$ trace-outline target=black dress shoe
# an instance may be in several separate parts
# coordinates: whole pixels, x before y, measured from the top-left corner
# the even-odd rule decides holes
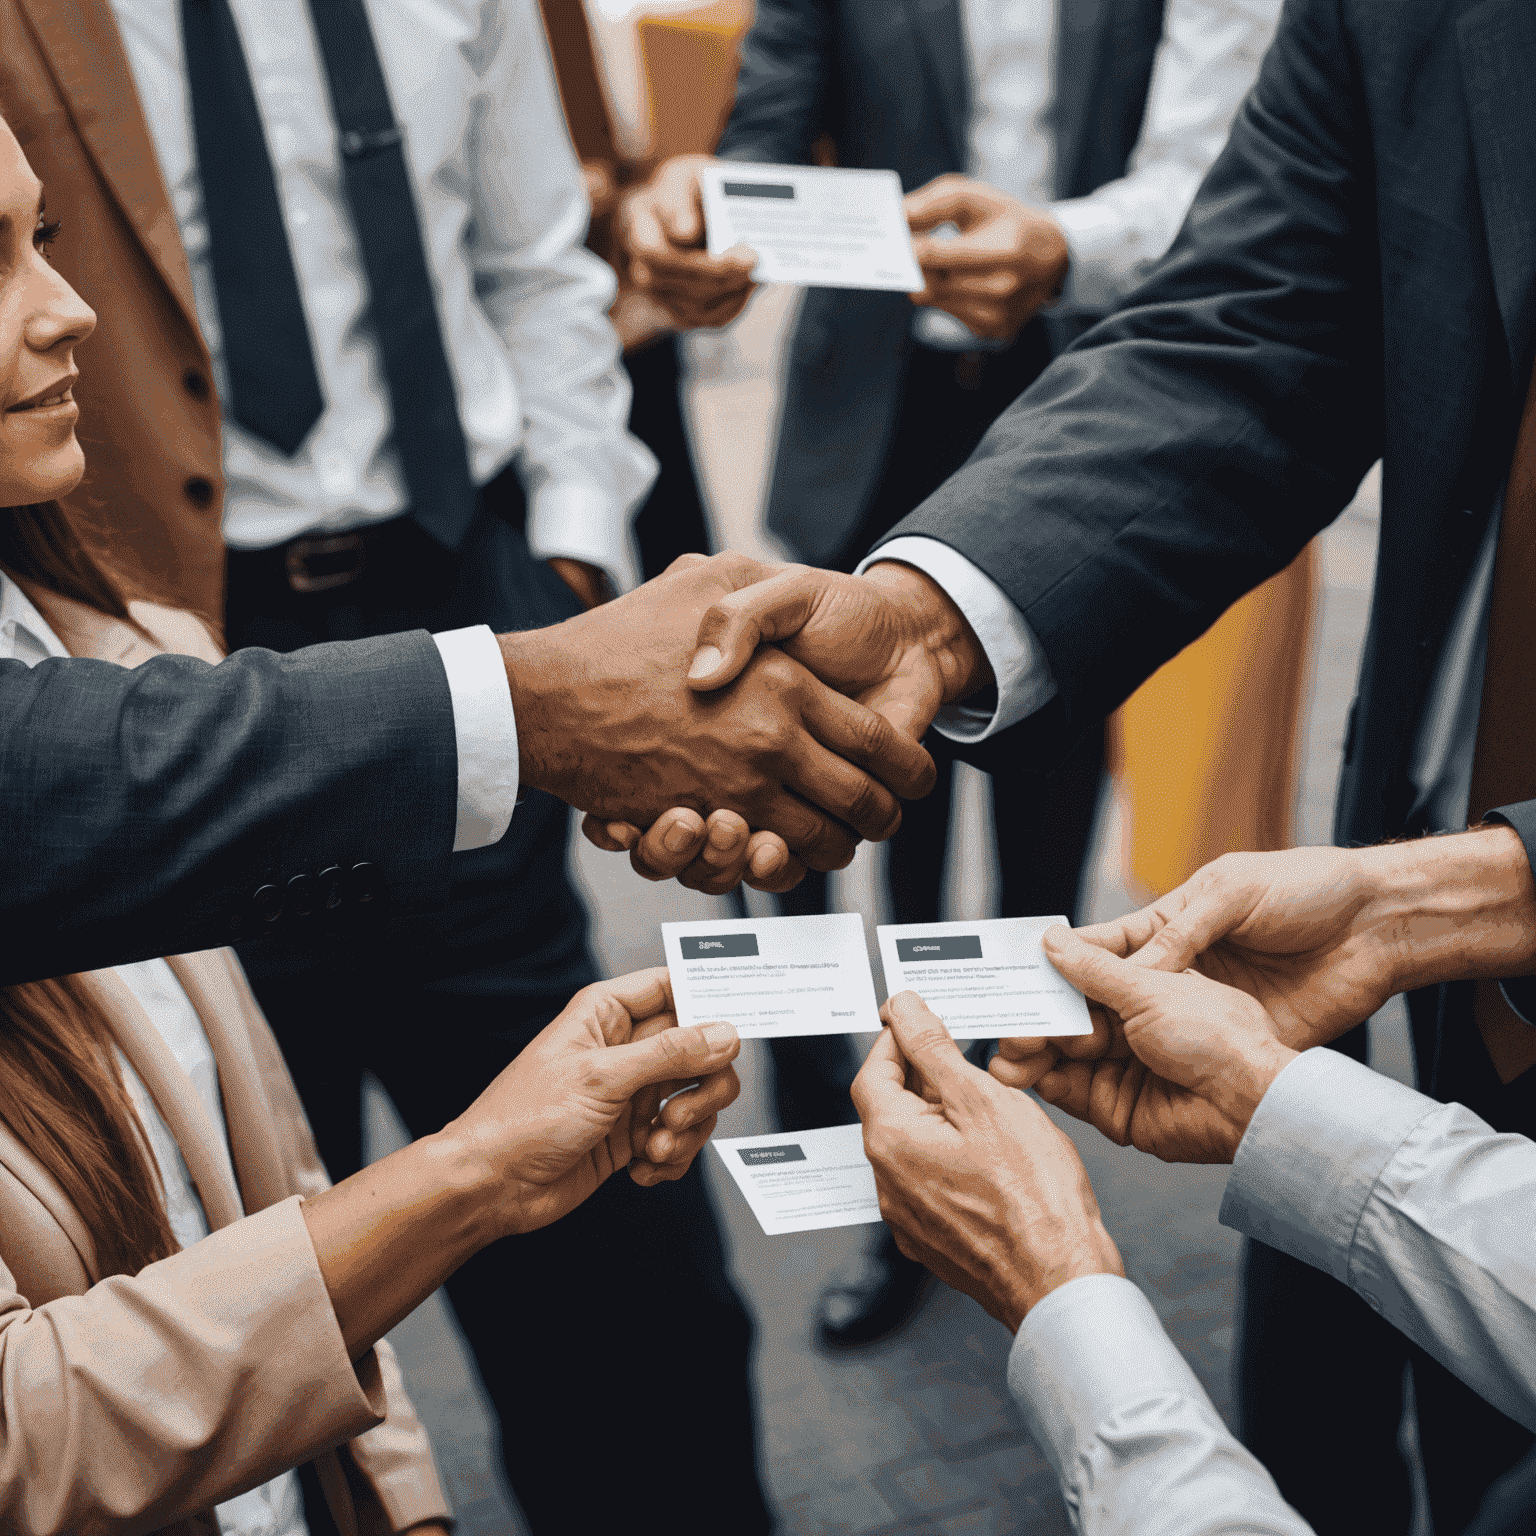
[[[855,1349],[892,1336],[919,1311],[932,1277],[925,1266],[902,1255],[887,1228],[866,1253],[858,1272],[852,1276],[835,1275],[820,1295],[816,1333],[823,1348],[835,1350]]]

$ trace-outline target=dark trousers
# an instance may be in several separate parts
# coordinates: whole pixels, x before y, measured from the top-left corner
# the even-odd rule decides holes
[[[955,354],[916,347],[909,352],[901,407],[879,487],[843,550],[839,564],[850,571],[877,540],[956,471],[972,453],[991,424],[1035,378],[1050,359],[1044,328],[1036,321],[1004,352]],[[1092,831],[1102,773],[1103,729],[1086,738],[1042,789],[1021,800],[1000,783],[993,785],[1002,916],[1075,915],[1082,868]],[[926,799],[903,805],[903,825],[890,844],[887,868],[894,922],[936,920],[950,833],[954,757],[945,737],[930,731],[926,743],[940,771],[935,788]],[[848,1091],[857,1063],[842,1036],[770,1041],[780,1127],[789,1131],[852,1121]],[[826,911],[827,878],[814,874],[778,900],[785,915]]]
[[[497,1243],[460,1269],[447,1288],[502,1426],[503,1453],[512,1486],[535,1531],[608,1535],[636,1524],[637,1512],[667,1508],[669,1525],[680,1532],[766,1531],[771,1527],[756,1472],[756,1432],[749,1374],[751,1324],[724,1271],[720,1234],[699,1167],[687,1179],[659,1190],[642,1190],[621,1173],[576,1212],[546,1230]],[[254,987],[286,1055],[332,1177],[345,1178],[360,1165],[360,1074],[375,1071],[415,1136],[434,1131],[463,1109],[594,973],[586,941],[586,913],[566,874],[569,811],[536,791],[517,808],[509,834],[493,847],[455,855],[448,908],[409,943],[338,942],[248,956]],[[411,628],[439,631],[484,621],[499,632],[553,623],[573,612],[574,599],[544,563],[530,558],[520,527],[521,492],[506,476],[483,493],[480,512],[457,556],[442,550],[405,518],[369,538],[363,577],[319,595],[289,592],[278,552],[231,556],[228,611],[229,642],[278,649]],[[688,1446],[688,1498],[678,1500],[678,1446]]]
[[[669,336],[626,354],[622,361],[634,388],[628,429],[652,451],[658,462],[658,476],[647,499],[636,514],[633,527],[646,580],[658,574],[682,553],[711,553],[711,541],[681,406],[679,340]]]
[[[1343,1284],[1260,1243],[1245,1244],[1241,1275],[1236,1379],[1240,1438],[1271,1471],[1282,1493],[1322,1536],[1355,1536],[1364,1531],[1390,1536],[1409,1530],[1411,1477],[1397,1448],[1405,1365],[1411,1370],[1420,1446],[1435,1536],[1458,1536],[1470,1530],[1536,1529],[1536,1481],[1512,1472],[1530,1452],[1536,1437],[1502,1414],[1396,1330]],[[1441,1100],[1462,1102],[1499,1130],[1536,1135],[1536,1071],[1503,1086],[1491,1066],[1472,1018],[1469,987],[1449,986],[1408,995],[1420,1083]],[[1526,1524],[1472,1526],[1491,1484],[1507,1477],[1499,1496],[1502,1520],[1524,1500]],[[1357,1060],[1366,1060],[1366,1032],[1361,1028],[1337,1044]]]

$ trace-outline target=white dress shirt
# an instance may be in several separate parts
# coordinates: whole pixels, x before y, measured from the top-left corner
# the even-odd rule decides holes
[[[1031,206],[1047,208],[1063,229],[1071,253],[1064,304],[1098,314],[1112,308],[1171,243],[1206,171],[1219,153],[1277,26],[1281,0],[1168,0],[1141,131],[1124,176],[1081,198],[1052,200],[1057,168],[1052,124],[1059,0],[960,0],[971,86],[972,111],[968,131],[968,174]],[[960,322],[943,311],[923,309],[914,318],[914,336],[925,344],[949,350],[985,346]]]
[[[590,211],[558,97],[535,0],[364,0],[404,142],[473,477],[482,486],[515,456],[528,496],[528,538],[535,556],[570,556],[602,567],[621,591],[638,578],[628,520],[655,476],[654,458],[626,429],[630,390],[606,311],[616,291],[611,268],[582,247]],[[406,490],[392,445],[390,404],[377,346],[366,317],[367,285],[345,198],[330,99],[306,0],[230,0],[263,122],[327,408],[293,459],[225,419],[226,539],[235,548],[254,549],[388,519],[407,508]],[[225,385],[218,311],[197,164],[177,0],[111,0],[190,263],[199,317],[221,390]]]
[[[1263,1098],[1239,1146],[1221,1209],[1221,1222],[1317,1267],[1353,1288],[1369,1305],[1505,1414],[1536,1430],[1536,1160],[1536,1142],[1496,1132],[1460,1105],[1439,1103],[1328,1049],[1314,1049],[1287,1065]],[[1023,1321],[1010,1356],[1009,1380],[1037,1439],[1057,1470],[1077,1529],[1086,1536],[1205,1536],[1237,1530],[1298,1536],[1310,1528],[1281,1501],[1269,1476],[1231,1436],[1139,1290],[1122,1279],[1101,1276],[1073,1281],[1048,1295]]]
[[[114,967],[116,975],[130,988],[190,1081],[218,1136],[233,1185],[239,1188],[233,1172],[215,1060],[200,1019],[165,959],[155,959]],[[172,1232],[183,1249],[210,1235],[207,1219],[180,1149],[143,1082],[120,1052],[119,1067],[159,1170]],[[221,1536],[309,1536],[298,1473],[292,1470],[215,1507]],[[20,660],[31,666],[48,657],[66,658],[69,654],[37,609],[13,582],[0,573],[0,658]]]

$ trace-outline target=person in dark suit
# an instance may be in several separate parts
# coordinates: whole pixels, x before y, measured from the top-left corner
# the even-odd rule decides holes
[[[995,683],[994,736],[973,749],[1015,796],[1035,794],[1033,771],[1099,720],[1243,593],[1279,569],[1347,503],[1373,460],[1385,463],[1376,597],[1346,743],[1335,836],[1347,844],[1457,827],[1536,792],[1536,398],[1531,389],[1536,343],[1536,114],[1525,84],[1536,70],[1536,14],[1520,0],[1465,0],[1406,6],[1381,0],[1296,0],[1173,248],[1124,308],[1080,339],[1004,414],[965,467],[891,534],[940,544],[957,562],[941,580],[904,563],[875,563],[863,580],[804,572],[729,599],[704,627],[696,686],[716,687],[761,629],[866,701],[925,713]],[[1290,1500],[1320,1532],[1407,1529],[1412,1485],[1397,1448],[1405,1365],[1411,1368],[1422,1458],[1436,1530],[1463,1530],[1487,1487],[1527,1454],[1532,1438],[1399,1339],[1361,1300],[1257,1243],[1243,1257],[1238,1390],[1242,1434]],[[1460,982],[1408,995],[1420,1085],[1440,1099],[1461,1101],[1499,1130],[1536,1131],[1536,1034],[1484,988]],[[748,851],[754,873],[784,867],[759,841]],[[655,868],[678,867],[692,852],[645,848]],[[1357,1029],[1338,1048],[1364,1060],[1367,1033]]]
[[[783,411],[767,506],[767,525],[797,559],[843,571],[966,460],[996,416],[1168,246],[1204,172],[1216,155],[1274,29],[1280,0],[1033,0],[1023,5],[954,0],[919,7],[878,0],[763,0],[744,46],[735,102],[716,155],[728,160],[794,164],[834,156],[839,165],[897,170],[928,288],[918,294],[809,289],[791,342]],[[993,797],[1002,916],[1074,913],[1101,782],[1102,732],[1086,735],[1038,798]],[[704,156],[676,158],[622,205],[619,222],[639,282],[684,325],[723,324],[747,301],[752,262],[699,253],[698,172]],[[819,1334],[826,1344],[847,1347],[881,1338],[909,1316],[927,1276],[882,1235],[857,1273],[838,1276],[820,1301]],[[894,922],[937,919],[949,838],[953,756],[939,740],[936,793],[907,810],[886,867]],[[849,1122],[853,1060],[842,1038],[772,1041],[777,1115],[786,1130]],[[786,913],[826,911],[827,883],[813,877],[779,899]],[[957,239],[934,238],[938,226],[957,228]]]

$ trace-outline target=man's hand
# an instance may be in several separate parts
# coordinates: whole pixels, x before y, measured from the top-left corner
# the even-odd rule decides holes
[[[712,1132],[719,1111],[734,1101],[740,1086],[731,1063],[740,1049],[735,1029],[727,1022],[685,1029],[677,1028],[667,970],[658,968],[586,987],[441,1135],[466,1149],[483,1170],[484,1189],[499,1233],[526,1232],[549,1224],[585,1200],[615,1171],[628,1166],[635,1181],[646,1185],[682,1177]]]
[[[818,870],[844,867],[852,858],[858,837],[883,840],[901,823],[898,797],[918,798],[933,785],[934,765],[916,741],[877,712],[824,684],[779,648],[751,654],[707,690],[686,675],[702,622],[719,599],[775,570],[738,555],[686,556],[636,591],[558,626],[500,636],[517,725],[522,779],[608,822],[647,827],[672,807],[735,811],[752,827],[776,832],[793,853]]]
[[[946,174],[907,195],[904,205],[910,227],[916,233],[952,224],[960,233],[948,239],[919,233],[913,247],[925,279],[925,289],[911,296],[914,304],[939,308],[957,317],[978,337],[1011,342],[1040,307],[1060,296],[1069,266],[1070,251],[1060,225],[1045,211],[1031,208],[984,183],[962,175]]]
[[[904,992],[889,1001],[881,1013],[888,1026],[855,1080],[851,1094],[864,1125],[865,1148],[875,1172],[881,1211],[902,1251],[972,1298],[1014,1332],[1030,1308],[1056,1287],[1084,1274],[1124,1274],[1117,1248],[1105,1229],[1085,1170],[1072,1144],[1027,1096],[1009,1091],[966,1061],[943,1024],[914,993]]]
[[[1067,980],[1112,1012],[1113,1035],[1126,1049],[1111,1049],[1097,1061],[1061,1059],[1042,1072],[1048,1052],[1012,1053],[994,1059],[990,1069],[1000,1082],[1022,1087],[1032,1081],[1039,1095],[1116,1141],[1172,1162],[1229,1163],[1256,1107],[1274,1078],[1298,1054],[1279,1041],[1272,1019],[1252,996],[1193,972],[1170,974],[1125,961],[1061,925],[1048,930],[1043,940],[1047,957]]]
[[[744,585],[715,604],[703,618],[688,680],[694,690],[712,691],[731,681],[752,660],[761,644],[774,643],[828,684],[876,712],[912,741],[922,738],[939,706],[971,694],[992,680],[990,665],[966,619],[946,593],[928,575],[897,562],[875,564],[862,578],[793,565],[751,588]],[[776,891],[790,888],[804,872],[792,855],[802,851],[775,835],[772,826],[747,819],[758,830],[745,839],[723,828],[706,831],[700,818],[670,817],[644,834],[623,819],[595,816],[583,825],[589,840],[610,851],[626,848],[637,871],[652,879],[677,878],[687,886],[713,892],[731,889],[744,879],[757,888]]]
[[[684,155],[663,162],[647,183],[625,194],[619,204],[615,230],[621,250],[628,259],[630,281],[657,303],[680,329],[723,326],[738,317],[755,287],[750,275],[757,263],[756,254],[740,246],[716,258],[707,254],[699,172],[712,158],[705,155]]]

